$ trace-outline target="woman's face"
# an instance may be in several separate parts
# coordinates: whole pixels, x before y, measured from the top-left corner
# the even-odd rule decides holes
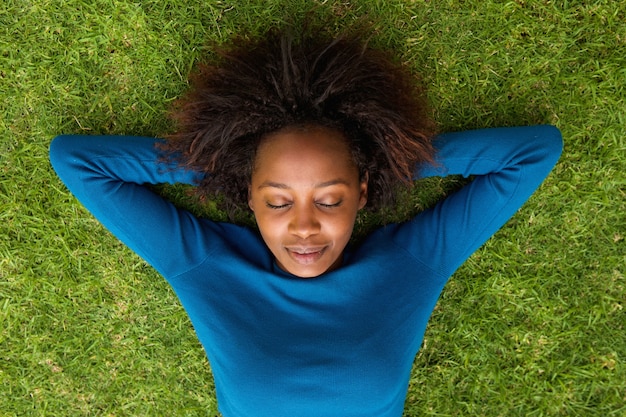
[[[367,180],[360,181],[358,170],[352,159],[346,142],[342,134],[334,130],[316,126],[301,128],[289,128],[269,135],[259,144],[249,190],[249,205],[254,214],[262,237],[274,256],[280,268],[301,278],[316,277],[341,265],[343,252],[351,236],[357,213],[367,202]]]

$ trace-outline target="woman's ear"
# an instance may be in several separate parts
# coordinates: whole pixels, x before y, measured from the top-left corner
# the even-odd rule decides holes
[[[368,190],[369,174],[370,173],[366,172],[365,173],[362,177],[360,184],[360,194],[359,209],[361,209],[366,206],[368,194],[367,193]]]
[[[254,207],[252,199],[251,190],[250,184],[248,187],[248,193],[247,191],[248,197],[248,205],[251,211],[254,212]]]

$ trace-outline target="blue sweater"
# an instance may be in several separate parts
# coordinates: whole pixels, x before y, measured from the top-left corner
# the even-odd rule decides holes
[[[206,351],[214,375],[219,408],[224,417],[312,417],[401,416],[413,360],[421,344],[427,321],[447,280],[460,265],[514,214],[544,179],[558,159],[562,145],[560,132],[552,126],[526,127],[486,129],[440,135],[436,141],[438,165],[416,172],[416,177],[456,175],[476,176],[472,182],[407,223],[387,225],[372,233],[360,246],[347,248],[342,267],[314,279],[298,279],[279,269],[258,233],[236,225],[200,219],[154,194],[145,184],[172,183],[194,183],[198,174],[159,165],[154,147],[155,139],[124,136],[59,136],[52,142],[50,156],[53,166],[68,188],[108,229],[167,278],[185,308]]]

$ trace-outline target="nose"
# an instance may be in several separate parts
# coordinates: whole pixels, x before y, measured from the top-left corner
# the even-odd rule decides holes
[[[305,239],[320,232],[321,226],[316,216],[314,208],[305,207],[301,207],[293,211],[293,215],[290,220],[289,229],[290,233],[302,239]]]

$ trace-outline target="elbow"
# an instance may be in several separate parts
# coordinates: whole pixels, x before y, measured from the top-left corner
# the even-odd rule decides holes
[[[546,125],[547,134],[547,138],[546,143],[549,149],[551,154],[555,155],[557,159],[561,155],[563,147],[563,141],[561,132],[556,126],[550,125]]]
[[[59,135],[52,140],[49,146],[49,160],[53,168],[59,177],[63,180],[72,176],[71,172],[77,159],[76,140],[76,135]]]
[[[51,164],[54,169],[58,171],[58,169],[62,164],[67,155],[67,149],[68,135],[61,135],[54,138],[51,142],[49,148],[49,159]]]
[[[535,145],[535,150],[539,153],[546,164],[552,167],[556,164],[560,157],[563,149],[563,141],[561,131],[556,126],[550,125],[541,125],[535,127],[537,130],[534,135]]]

